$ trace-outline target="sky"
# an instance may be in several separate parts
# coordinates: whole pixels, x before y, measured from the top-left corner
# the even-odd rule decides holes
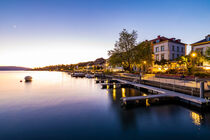
[[[12,66],[37,67],[59,64],[68,64],[94,60],[100,57],[108,58],[107,51],[113,49],[115,42],[119,39],[119,34],[124,28],[129,31],[136,30],[138,33],[138,42],[153,39],[159,35],[171,38],[174,37],[182,40],[183,43],[190,44],[200,40],[210,33],[210,0],[0,0],[0,66]],[[188,46],[188,53],[190,50],[190,46]]]

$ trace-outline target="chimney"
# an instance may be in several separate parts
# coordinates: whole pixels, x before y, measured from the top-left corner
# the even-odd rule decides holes
[[[158,35],[157,37],[159,40],[160,36],[160,35]]]
[[[209,41],[210,41],[210,34],[206,36],[206,40]]]
[[[179,39],[175,40],[179,43],[181,42],[181,39]]]

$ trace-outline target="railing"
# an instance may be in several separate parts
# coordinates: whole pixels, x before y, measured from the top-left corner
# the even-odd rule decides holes
[[[178,79],[160,78],[154,76],[156,75],[152,74],[146,74],[142,76],[141,77],[141,83],[149,85],[154,86],[161,88],[168,89],[174,91],[181,92],[192,95],[193,96],[199,96],[200,90],[200,81],[192,81],[186,80],[183,78]],[[115,76],[117,76],[122,79],[127,80],[134,82],[140,82],[140,75],[128,74],[119,74]],[[209,93],[210,95],[210,81],[204,83],[204,89],[205,93]]]

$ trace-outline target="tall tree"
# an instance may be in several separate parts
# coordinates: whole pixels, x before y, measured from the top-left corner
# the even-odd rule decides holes
[[[135,47],[133,51],[134,51],[133,64],[142,69],[144,67],[146,67],[147,69],[147,67],[152,65],[153,61],[153,55],[152,57],[153,52],[152,50],[151,43],[149,41],[145,41],[143,42],[142,42]]]
[[[122,33],[121,31],[120,33],[120,37],[118,41],[116,41],[115,46],[116,47],[112,50],[108,51],[108,54],[110,57],[111,58],[109,62],[112,65],[121,64],[124,68],[130,71],[132,71],[132,65],[133,51],[132,51],[136,45],[137,33],[137,32],[133,30],[130,34],[126,29],[123,29]],[[114,61],[115,57],[117,60],[118,61]],[[113,63],[114,62],[116,63]]]

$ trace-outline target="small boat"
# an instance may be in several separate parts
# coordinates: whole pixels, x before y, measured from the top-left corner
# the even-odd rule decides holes
[[[83,73],[74,73],[70,76],[75,77],[85,77],[85,74]]]
[[[32,77],[31,76],[27,76],[23,79],[25,79],[25,82],[31,82],[32,81]]]
[[[88,78],[94,78],[95,76],[91,74],[86,74],[85,77]]]

